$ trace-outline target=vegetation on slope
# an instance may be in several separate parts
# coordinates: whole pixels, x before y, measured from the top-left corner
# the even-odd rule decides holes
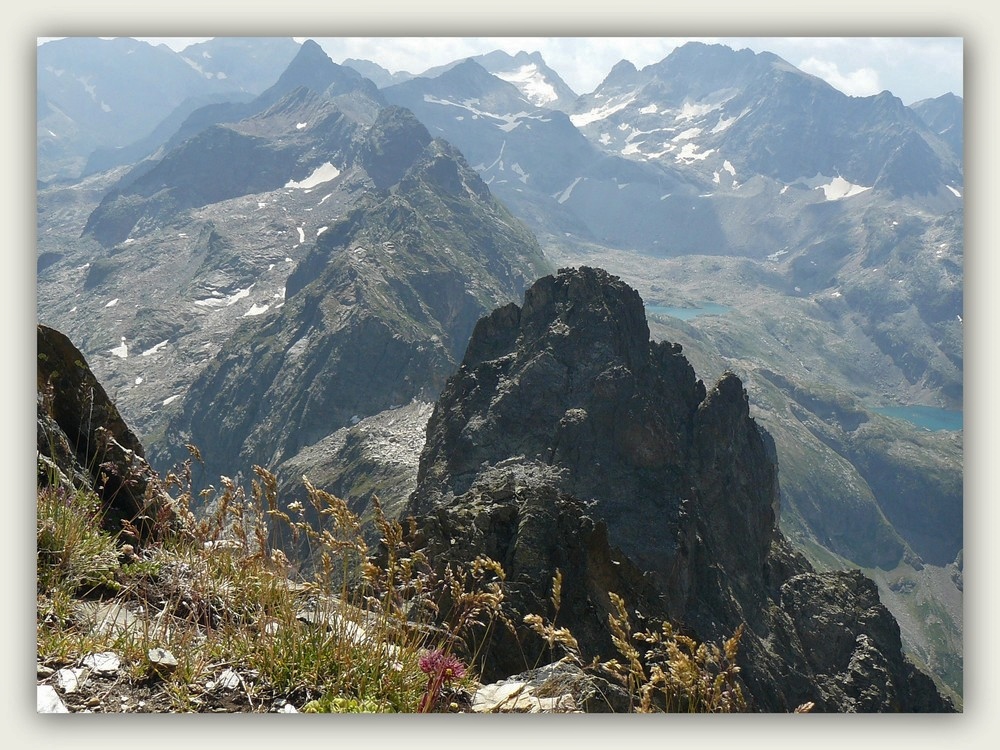
[[[258,467],[248,492],[222,476],[219,489],[203,492],[207,512],[198,518],[191,512],[191,459],[161,481],[170,502],[155,513],[153,532],[141,547],[129,521],[117,535],[101,530],[101,501],[92,491],[53,483],[37,490],[37,655],[40,681],[55,681],[56,670],[78,668],[92,654],[114,652],[124,665],[111,683],[91,675],[89,689],[64,695],[71,710],[173,712],[267,712],[292,708],[304,712],[455,712],[468,710],[489,629],[514,626],[502,614],[504,572],[494,560],[479,557],[462,570],[449,567],[439,576],[424,555],[404,549],[402,525],[377,513],[381,550],[369,550],[358,518],[343,501],[303,480],[319,526],[307,523],[301,502],[279,510],[276,476]],[[627,692],[627,711],[746,711],[736,663],[740,632],[719,646],[698,643],[675,632],[668,622],[655,631],[632,634],[625,603],[611,623],[618,636],[619,657],[577,666],[620,683]],[[530,614],[525,622],[567,660],[578,661],[571,632],[556,626],[562,574],[553,583],[553,620]],[[315,569],[302,570],[285,556],[284,546],[301,542],[311,548]]]

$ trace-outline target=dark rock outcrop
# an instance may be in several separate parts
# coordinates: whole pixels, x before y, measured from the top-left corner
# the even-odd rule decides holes
[[[112,533],[120,531],[122,520],[128,520],[143,534],[149,531],[149,521],[156,516],[161,502],[154,483],[155,474],[146,463],[142,446],[90,369],[83,355],[66,336],[54,329],[38,324],[37,329],[37,446],[39,487],[54,483],[81,489],[92,489],[101,497],[104,527]]]
[[[847,710],[862,712],[882,712],[905,711],[928,712],[941,710],[929,679],[908,662],[889,657],[902,649],[899,626],[880,602],[875,583],[858,571],[824,573],[806,573],[793,576],[781,586],[782,607],[789,613],[809,664],[824,693],[835,697],[837,702]]]
[[[614,655],[607,615],[613,611],[608,591],[623,596],[640,627],[648,620],[668,619],[699,641],[719,641],[744,623],[740,665],[753,710],[788,711],[809,700],[825,711],[950,711],[930,680],[903,660],[897,623],[879,602],[874,584],[855,573],[816,574],[778,531],[778,469],[772,439],[752,418],[741,380],[729,373],[707,391],[676,344],[651,342],[640,296],[619,279],[599,269],[579,268],[542,278],[525,293],[524,304],[501,307],[477,324],[460,369],[449,380],[429,422],[415,490],[404,512],[418,518],[419,538],[433,559],[460,564],[486,554],[502,564],[507,574],[507,608],[514,623],[530,612],[550,616],[549,585],[558,570],[564,575],[558,623],[574,632],[585,658]],[[524,628],[515,636],[495,629],[483,678],[492,679],[517,671],[545,653],[544,643]],[[813,644],[825,623],[836,629],[837,643]]]

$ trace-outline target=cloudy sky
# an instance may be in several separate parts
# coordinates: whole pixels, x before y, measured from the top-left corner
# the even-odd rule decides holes
[[[749,48],[757,52],[771,51],[808,73],[821,77],[843,92],[853,96],[869,96],[888,89],[906,104],[950,92],[963,97],[963,41],[961,37],[544,37],[349,37],[313,37],[336,63],[351,58],[369,59],[394,72],[404,70],[416,75],[433,66],[499,49],[512,53],[539,51],[549,66],[556,70],[576,93],[588,93],[596,88],[616,62],[626,58],[640,68],[662,60],[676,47],[691,39],[727,45],[735,49]],[[186,37],[137,37],[155,44],[164,43],[177,50],[204,38]]]

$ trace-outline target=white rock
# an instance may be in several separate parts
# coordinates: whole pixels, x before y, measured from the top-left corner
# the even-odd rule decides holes
[[[238,674],[231,669],[226,669],[220,676],[216,682],[216,687],[233,690],[239,688],[241,680]]]
[[[149,661],[154,668],[160,671],[172,671],[177,668],[178,664],[176,657],[168,650],[161,648],[154,648],[148,650],[148,657]]]
[[[69,711],[54,688],[50,685],[37,685],[36,698],[37,713],[69,713]]]
[[[70,694],[76,691],[85,681],[89,673],[88,669],[80,667],[76,668],[64,668],[57,671],[55,675],[56,682],[63,693]]]
[[[102,652],[100,653],[91,654],[83,658],[83,665],[100,674],[112,674],[118,671],[121,666],[121,661],[117,654],[113,652]]]

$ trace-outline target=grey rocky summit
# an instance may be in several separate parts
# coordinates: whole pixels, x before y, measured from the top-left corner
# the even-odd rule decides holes
[[[707,390],[676,344],[651,342],[640,295],[619,279],[599,269],[581,267],[540,279],[526,292],[523,305],[505,305],[478,322],[460,369],[448,382],[430,420],[416,486],[406,509],[422,529],[416,538],[441,565],[489,554],[507,570],[509,614],[516,623],[532,612],[548,613],[549,585],[557,571],[564,573],[558,625],[568,627],[579,641],[585,659],[613,655],[607,616],[612,611],[608,591],[617,592],[642,619],[668,619],[699,640],[720,640],[745,622],[740,667],[755,711],[790,711],[809,700],[825,711],[950,711],[931,681],[903,658],[898,625],[879,601],[874,584],[855,572],[818,573],[788,544],[778,528],[778,468],[771,438],[751,417],[743,383],[729,372]],[[485,680],[511,674],[544,652],[543,643],[525,629],[516,638],[496,630]]]

